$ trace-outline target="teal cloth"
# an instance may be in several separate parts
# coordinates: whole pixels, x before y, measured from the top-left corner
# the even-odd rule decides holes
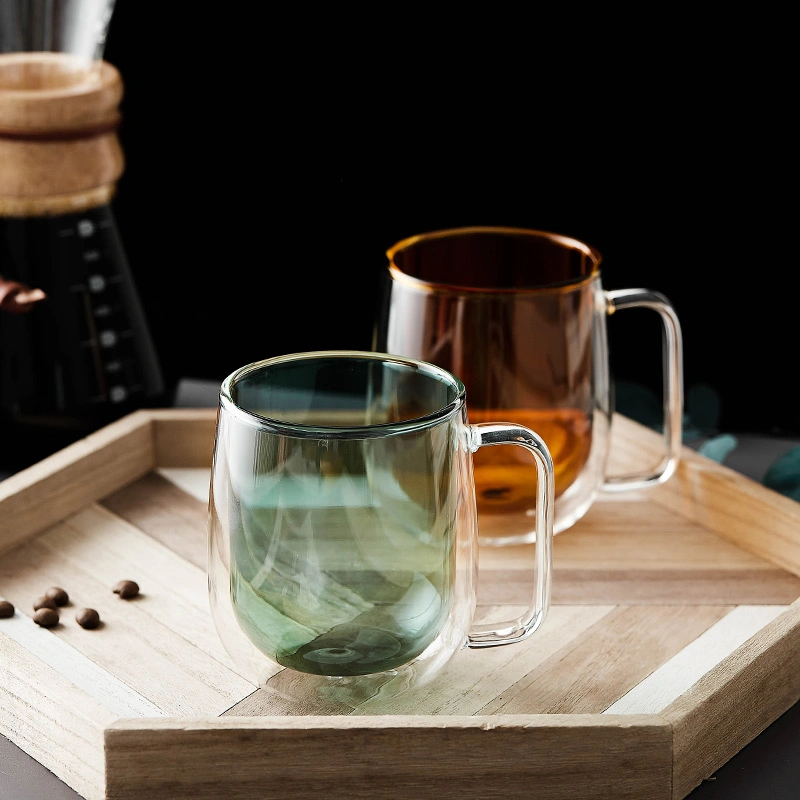
[[[719,423],[722,405],[719,395],[713,388],[703,384],[691,386],[686,392],[683,425],[683,440],[703,455],[722,464],[729,464],[741,444],[741,435],[719,431]],[[615,410],[620,413],[661,433],[663,422],[663,399],[646,387],[636,383],[619,381],[615,388]],[[800,443],[779,455],[766,469],[759,481],[765,486],[800,503]]]

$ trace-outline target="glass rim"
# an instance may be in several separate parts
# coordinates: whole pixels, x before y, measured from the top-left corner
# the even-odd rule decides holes
[[[602,255],[597,249],[578,239],[557,233],[536,229],[508,226],[467,226],[441,229],[413,235],[399,240],[386,250],[389,271],[396,280],[403,281],[427,291],[443,293],[499,295],[505,294],[518,296],[554,293],[568,293],[588,284],[599,278]],[[545,240],[569,250],[578,250],[592,261],[592,270],[588,275],[564,282],[525,287],[504,287],[478,286],[455,283],[424,280],[410,275],[395,263],[395,256],[422,242],[484,233],[513,237],[522,237]]]
[[[429,428],[453,416],[466,403],[466,389],[464,384],[456,375],[434,364],[416,359],[377,351],[345,350],[320,350],[284,354],[252,362],[233,371],[221,382],[219,393],[219,408],[238,421],[266,432],[298,438],[318,438],[321,434],[326,438],[381,438]],[[385,364],[397,364],[453,388],[455,395],[451,401],[430,413],[393,422],[343,426],[302,424],[263,415],[242,407],[233,399],[232,391],[236,384],[248,376],[272,366],[294,362],[335,360],[369,361]]]

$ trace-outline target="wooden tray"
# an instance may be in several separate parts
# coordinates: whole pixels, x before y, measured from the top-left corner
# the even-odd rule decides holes
[[[460,652],[433,684],[389,706],[368,702],[356,708],[300,708],[286,704],[279,693],[255,688],[239,675],[216,636],[206,598],[206,500],[216,410],[138,411],[0,483],[0,595],[16,605],[16,615],[0,621],[0,731],[86,798],[375,798],[503,798],[680,800],[800,698],[800,505],[688,449],[674,478],[661,488],[600,499],[581,522],[556,537],[553,606],[541,629],[522,645]],[[487,619],[509,618],[529,595],[524,575],[526,548],[493,548],[481,552],[479,611]],[[659,435],[619,415],[614,422],[612,469],[619,472],[652,466],[661,450]],[[40,628],[31,621],[33,599],[53,584],[65,587],[72,598],[55,629]],[[73,620],[79,606],[96,607],[104,625],[84,631]],[[138,581],[142,595],[126,602],[111,591],[122,577]]]

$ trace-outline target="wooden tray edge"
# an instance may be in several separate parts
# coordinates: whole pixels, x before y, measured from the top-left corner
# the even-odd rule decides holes
[[[441,718],[391,717],[218,718],[212,721],[170,719],[120,720],[105,732],[108,798],[138,796],[144,793],[215,800],[222,794],[244,800],[264,800],[266,787],[275,786],[285,798],[315,796],[352,799],[354,785],[359,787],[358,796],[380,799],[404,796],[425,798],[448,797],[481,800],[500,784],[504,798],[530,798],[532,790],[540,800],[602,800],[612,786],[616,800],[672,800],[672,733],[669,725],[656,715],[605,718],[592,715],[527,715],[518,717],[451,717]],[[244,768],[221,776],[219,766],[233,753]],[[609,746],[608,733],[613,732],[613,746]],[[157,752],[159,759],[155,766],[151,756]]]
[[[138,410],[99,430],[0,482],[0,554],[34,534],[151,471],[156,463],[151,413]]]
[[[480,729],[509,728],[530,730],[535,728],[553,730],[574,727],[600,729],[659,728],[670,729],[673,723],[660,714],[558,714],[468,715],[313,715],[291,716],[269,715],[258,716],[180,717],[120,717],[105,727],[106,739],[129,732],[166,732],[175,730],[216,733],[221,731],[266,730],[373,730],[389,728],[394,729]]]
[[[800,699],[800,672],[796,667],[800,660],[800,598],[782,614],[764,627],[711,670],[661,713],[673,728],[675,757],[674,800],[682,798],[731,758]],[[717,742],[721,745],[716,749],[709,748],[708,742]]]

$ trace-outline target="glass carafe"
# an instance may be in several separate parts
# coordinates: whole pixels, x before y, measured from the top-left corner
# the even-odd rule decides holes
[[[117,135],[123,86],[119,70],[102,59],[106,33],[114,5],[113,0],[5,0],[0,6],[0,429],[2,465],[21,468],[133,409],[161,402],[164,386],[160,365],[116,225],[111,203],[125,163]]]

